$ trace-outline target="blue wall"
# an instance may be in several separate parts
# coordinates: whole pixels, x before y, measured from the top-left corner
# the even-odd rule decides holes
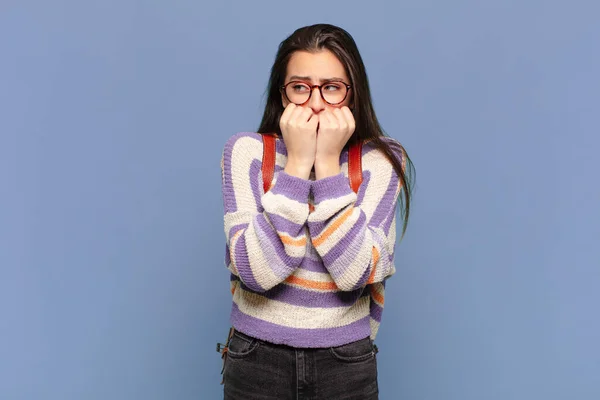
[[[397,4],[359,1],[253,2],[221,3],[116,0],[100,2],[2,1],[0,11],[0,399],[42,399],[217,399],[220,395],[220,361],[214,345],[226,335],[230,300],[224,254],[219,166],[222,147],[229,135],[258,127],[267,77],[278,43],[298,26],[324,21],[341,25],[354,34],[367,65],[378,115],[388,133],[404,142],[417,168],[418,183],[409,231],[398,248],[397,275],[389,282],[386,309],[379,337],[381,398],[421,400],[600,399],[600,324],[598,316],[600,273],[599,103],[600,99],[599,3],[547,1],[408,0]]]

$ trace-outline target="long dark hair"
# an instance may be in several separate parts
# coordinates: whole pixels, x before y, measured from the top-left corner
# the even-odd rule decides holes
[[[401,212],[403,219],[402,235],[406,232],[410,210],[414,171],[414,167],[403,146],[395,140],[384,140],[385,134],[377,119],[372,103],[368,79],[365,67],[355,42],[351,35],[343,29],[329,24],[316,24],[298,29],[280,43],[271,72],[266,94],[267,96],[265,108],[258,132],[263,133],[276,133],[281,135],[279,121],[284,110],[280,88],[284,83],[288,63],[293,53],[297,51],[317,52],[326,49],[332,52],[346,68],[352,87],[353,113],[356,125],[356,129],[348,144],[358,141],[364,141],[369,140],[373,146],[383,152],[392,164],[402,184],[403,196],[400,196]]]

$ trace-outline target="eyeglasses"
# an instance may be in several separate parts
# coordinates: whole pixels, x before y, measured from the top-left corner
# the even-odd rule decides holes
[[[318,88],[323,100],[330,105],[337,105],[343,102],[346,98],[351,87],[352,86],[340,81],[334,81],[325,83],[321,85],[311,85],[305,82],[299,81],[292,81],[280,87],[287,100],[298,105],[303,105],[308,102],[315,88]]]

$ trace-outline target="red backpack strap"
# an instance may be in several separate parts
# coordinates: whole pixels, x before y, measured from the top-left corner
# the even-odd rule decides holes
[[[268,192],[271,186],[272,181],[274,174],[276,158],[276,139],[275,135],[269,134],[262,134],[263,146],[262,171],[263,181],[263,185],[264,193]]]
[[[351,145],[348,152],[348,174],[351,188],[357,194],[362,181],[362,141],[358,141]]]

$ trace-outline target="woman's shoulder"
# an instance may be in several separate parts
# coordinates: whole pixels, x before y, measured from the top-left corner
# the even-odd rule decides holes
[[[363,144],[362,149],[362,153],[363,157],[367,155],[375,159],[388,160],[384,153],[381,145],[377,143],[373,140],[366,140]],[[388,136],[381,136],[379,139],[389,148],[394,156],[400,159],[404,158],[404,149],[400,142],[396,139]]]
[[[253,142],[262,143],[261,133],[241,131],[243,132],[238,132],[229,137],[226,143],[226,146],[235,146],[238,142],[253,143]]]
[[[262,153],[262,136],[260,133],[252,132],[238,132],[228,138],[225,144],[223,152],[225,156],[231,156],[234,152],[237,154],[241,151],[248,156],[260,157]]]
[[[362,147],[362,165],[364,170],[368,170],[377,171],[383,173],[394,169],[393,163],[384,152],[381,145],[372,140],[366,140]],[[404,152],[404,149],[400,142],[394,138],[387,136],[383,136],[379,139],[391,150],[391,155],[403,164],[406,156]]]
[[[242,154],[248,157],[262,159],[263,151],[263,136],[265,134],[254,132],[239,132],[228,138],[223,151],[225,157],[231,157],[234,152],[238,156]],[[281,154],[286,155],[287,151],[284,143],[280,136],[274,134],[276,141],[276,152]]]
[[[388,136],[380,136],[379,139],[383,142],[390,146],[391,149],[395,151],[399,150],[402,146],[398,140],[392,137]],[[363,142],[363,154],[370,151],[376,150],[378,146],[374,143],[376,142],[372,139],[368,139]]]

